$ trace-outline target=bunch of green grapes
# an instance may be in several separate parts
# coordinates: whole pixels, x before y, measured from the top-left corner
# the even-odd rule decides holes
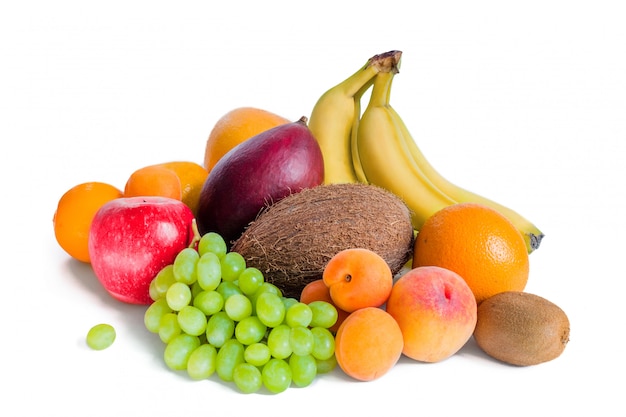
[[[217,374],[221,380],[234,383],[242,393],[255,393],[264,387],[271,393],[281,393],[292,385],[299,387],[309,386],[318,374],[329,372],[336,366],[334,336],[329,329],[337,321],[337,311],[331,303],[316,301],[306,304],[294,298],[284,297],[278,287],[265,281],[261,271],[253,267],[248,267],[243,256],[236,252],[228,252],[225,242],[219,234],[211,232],[202,236],[196,249],[188,248],[182,250],[171,265],[164,267],[151,282],[150,293],[153,302],[147,309],[144,316],[145,327],[151,332],[158,334],[165,345],[164,361],[171,370],[185,370],[193,380],[202,380]]]

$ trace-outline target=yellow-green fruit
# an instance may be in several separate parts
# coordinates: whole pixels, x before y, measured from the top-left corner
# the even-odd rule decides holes
[[[474,332],[474,337],[479,347],[489,355],[496,359],[513,365],[524,366],[535,365],[552,360],[560,356],[569,340],[570,324],[567,316],[563,310],[552,302],[534,294],[514,291],[510,291],[497,294],[485,300],[478,306],[477,317],[477,322]]]

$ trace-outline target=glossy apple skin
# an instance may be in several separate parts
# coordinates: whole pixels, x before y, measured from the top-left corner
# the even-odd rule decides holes
[[[197,214],[198,229],[202,235],[210,231],[219,233],[229,245],[241,235],[248,224],[255,219],[260,211],[270,203],[275,202],[292,193],[322,184],[324,177],[323,157],[318,143],[311,133],[304,120],[274,127],[237,145],[221,158],[211,171],[202,188]]]
[[[386,305],[387,312],[395,318],[402,330],[404,341],[403,355],[422,362],[438,362],[448,358],[462,348],[472,335],[477,322],[477,303],[472,291],[460,275],[450,270],[434,266],[425,266],[412,269],[399,278],[394,284]]]
[[[163,267],[173,262],[176,255],[184,248],[190,245],[193,238],[193,222],[194,216],[190,208],[179,200],[160,197],[128,197],[113,200],[102,206],[95,215],[90,229],[89,242],[89,253],[94,274],[112,297],[125,303],[145,305],[152,303],[149,293],[150,282]]]

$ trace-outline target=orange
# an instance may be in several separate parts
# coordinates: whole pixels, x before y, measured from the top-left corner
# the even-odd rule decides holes
[[[328,262],[323,271],[322,279],[330,291],[330,296],[337,307],[345,311],[350,312],[366,307],[380,307],[385,303],[391,292],[393,283],[393,273],[385,260],[374,251],[363,248],[349,248],[336,253]]]
[[[522,291],[526,286],[529,274],[529,257],[523,236],[508,219],[494,209],[475,203],[459,203],[440,210],[427,219],[418,233],[415,241],[412,266],[437,266],[449,269],[460,275],[471,289],[478,303],[495,294],[506,291]]]
[[[87,182],[76,185],[63,194],[59,201],[53,217],[53,224],[55,237],[59,245],[72,257],[80,261],[90,263],[88,247],[89,230],[94,216],[100,207],[111,200],[122,197],[122,191],[110,184],[99,182]]]
[[[147,166],[138,169],[132,173],[125,184],[124,197],[155,196],[164,197],[182,200],[182,186],[180,180],[174,171],[160,166]]]
[[[209,173],[217,162],[231,149],[237,145],[250,138],[271,128],[291,122],[288,119],[268,111],[262,109],[251,107],[241,107],[232,110],[221,117],[214,126],[210,133],[205,147],[204,166]]]
[[[348,375],[360,381],[371,381],[379,378],[386,374],[397,362],[401,356],[403,347],[403,337],[400,327],[394,318],[384,310],[376,307],[367,307],[351,313],[343,322],[337,332],[335,339],[335,357],[340,368]]]
[[[197,209],[202,188],[208,175],[208,171],[204,167],[197,163],[189,161],[172,161],[156,165],[173,170],[179,178],[182,190],[182,202],[186,204],[192,211],[194,215],[197,213]]]

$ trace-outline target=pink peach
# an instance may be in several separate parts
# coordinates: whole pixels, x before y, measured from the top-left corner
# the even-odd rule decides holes
[[[416,267],[406,273],[395,282],[386,305],[386,310],[398,323],[402,331],[404,342],[403,354],[412,359],[424,362],[437,362],[448,358],[462,348],[472,335],[477,319],[477,304],[474,294],[461,276],[451,270],[434,266]]]

